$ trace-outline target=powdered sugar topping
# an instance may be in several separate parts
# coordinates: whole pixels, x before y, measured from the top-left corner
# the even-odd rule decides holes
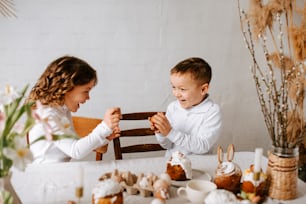
[[[94,195],[95,203],[98,203],[99,198],[102,198],[106,196],[114,195],[120,192],[121,191],[121,187],[119,183],[111,179],[108,179],[98,182],[92,191],[93,195]]]

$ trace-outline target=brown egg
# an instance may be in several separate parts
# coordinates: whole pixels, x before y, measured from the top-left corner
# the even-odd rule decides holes
[[[159,199],[164,200],[171,198],[170,197],[168,192],[161,189],[159,190],[154,192],[154,197]]]
[[[158,180],[154,182],[153,186],[154,190],[154,197],[165,200],[165,199],[169,199],[170,195],[169,194],[169,185],[167,181],[162,179],[158,179]]]

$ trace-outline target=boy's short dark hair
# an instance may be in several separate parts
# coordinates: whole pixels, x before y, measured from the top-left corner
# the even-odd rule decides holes
[[[204,60],[201,58],[196,57],[192,57],[184,60],[180,62],[171,69],[170,74],[174,74],[177,73],[182,74],[189,73],[193,76],[195,80],[197,80],[202,83],[207,83],[209,84],[211,80],[212,74],[210,65]]]

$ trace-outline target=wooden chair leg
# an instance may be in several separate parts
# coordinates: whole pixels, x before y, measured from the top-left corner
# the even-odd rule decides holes
[[[121,151],[120,142],[119,138],[114,138],[116,139],[113,139],[114,150],[115,154],[115,159],[118,160],[122,160],[122,155]]]
[[[95,150],[96,154],[96,161],[102,160],[103,156],[103,154],[107,152],[108,147],[108,143],[107,145],[102,146],[98,148]]]
[[[103,159],[103,154],[102,154],[98,152],[96,152],[96,161],[99,161]]]

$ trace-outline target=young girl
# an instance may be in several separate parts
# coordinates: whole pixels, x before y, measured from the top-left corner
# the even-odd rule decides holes
[[[151,128],[155,130],[157,140],[158,140],[161,146],[167,149],[166,156],[171,156],[172,152],[179,151],[184,154],[202,154],[210,152],[220,135],[222,123],[220,107],[210,99],[208,94],[210,79],[211,81],[211,67],[207,62],[200,58],[189,58],[178,63],[175,67],[171,69],[170,75],[170,79],[172,86],[172,92],[177,100],[169,104],[165,116],[163,113],[159,113],[150,118],[151,124]]]
[[[91,90],[97,83],[97,78],[96,71],[86,62],[73,56],[63,56],[52,62],[46,69],[30,92],[28,101],[38,102],[35,110],[41,122],[35,124],[29,133],[30,148],[34,157],[34,163],[45,163],[70,161],[71,158],[80,159],[84,157],[95,149],[108,143],[114,138],[119,136],[118,131],[119,131],[120,109],[116,107],[108,109],[105,113],[103,120],[88,136],[78,139],[71,137],[55,140],[50,139],[36,140],[44,135],[76,135],[73,125],[71,116],[71,112],[75,112],[79,109],[80,105],[85,103],[90,98],[89,94]]]

